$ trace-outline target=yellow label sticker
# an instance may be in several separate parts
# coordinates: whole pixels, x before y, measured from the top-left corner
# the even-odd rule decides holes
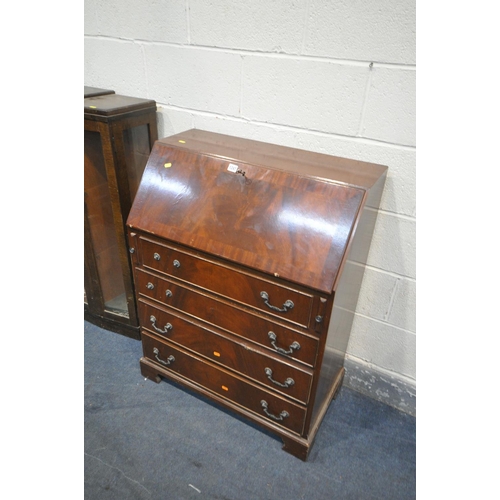
[[[229,390],[228,387],[227,387],[223,385],[221,386],[223,390],[228,391]]]
[[[218,352],[216,351],[213,352],[214,356],[219,357],[222,355]]]
[[[170,168],[172,165],[172,163],[168,162],[170,163],[165,163],[164,166],[166,168]]]
[[[183,140],[179,140],[178,142],[184,144],[187,142]]]

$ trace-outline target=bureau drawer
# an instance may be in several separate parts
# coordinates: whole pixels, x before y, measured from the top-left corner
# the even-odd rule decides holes
[[[136,286],[138,293],[142,296],[156,300],[177,310],[218,327],[243,338],[257,343],[286,359],[293,359],[314,367],[317,355],[319,340],[315,337],[304,334],[275,323],[261,316],[240,309],[204,294],[161,278],[140,269],[136,269]],[[149,324],[140,322],[144,326]]]
[[[167,371],[172,371],[193,382],[227,399],[244,407],[262,417],[289,429],[299,434],[302,432],[306,413],[306,408],[278,396],[245,380],[240,377],[186,352],[164,341],[143,332],[142,339],[144,356]]]
[[[171,311],[160,309],[139,299],[139,314],[142,327],[206,358],[233,370],[289,397],[297,400],[305,404],[308,402],[312,380],[312,374],[305,370],[301,370],[287,362],[271,355],[265,355],[250,344],[238,342],[219,333],[177,316]]]
[[[199,287],[216,293],[230,299],[277,316],[286,321],[292,322],[307,328],[310,320],[313,301],[313,296],[254,276],[159,243],[140,237],[139,245],[140,255],[139,259],[145,267],[163,273]]]

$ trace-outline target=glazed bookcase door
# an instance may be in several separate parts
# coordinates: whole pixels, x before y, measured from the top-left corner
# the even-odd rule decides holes
[[[120,242],[116,233],[109,183],[104,158],[100,132],[85,130],[85,177],[84,181],[85,201],[85,215],[87,228],[86,237],[90,237],[86,250],[90,251],[90,255],[86,255],[86,260],[91,259],[93,270],[97,275],[91,284],[92,292],[86,290],[87,302],[91,296],[97,298],[88,306],[101,313],[121,316],[126,319],[130,317],[127,304],[126,293],[120,255]]]
[[[123,140],[125,157],[124,160],[127,166],[126,170],[127,174],[129,191],[131,195],[131,200],[135,197],[141,180],[142,174],[146,165],[151,149],[149,127],[145,124],[123,129]]]

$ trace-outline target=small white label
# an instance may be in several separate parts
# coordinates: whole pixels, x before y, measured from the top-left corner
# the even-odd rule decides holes
[[[238,171],[239,167],[237,165],[230,163],[227,168],[230,172],[236,173]]]

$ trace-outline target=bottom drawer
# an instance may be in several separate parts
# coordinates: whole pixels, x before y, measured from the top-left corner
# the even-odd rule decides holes
[[[170,370],[204,387],[233,402],[243,406],[258,415],[299,434],[302,433],[306,412],[306,408],[281,398],[274,394],[258,387],[239,377],[187,353],[180,349],[143,331],[142,332],[142,341],[144,356],[156,363],[166,370]]]

